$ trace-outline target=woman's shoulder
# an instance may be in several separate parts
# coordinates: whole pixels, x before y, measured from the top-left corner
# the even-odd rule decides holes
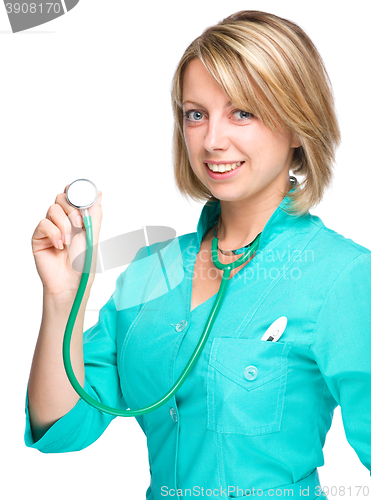
[[[325,225],[321,218],[312,214],[308,214],[308,220],[313,227],[317,229],[314,236],[308,243],[306,250],[313,253],[313,261],[314,267],[320,274],[319,279],[333,276],[334,278],[347,269],[351,270],[364,279],[368,276],[371,278],[371,250],[343,234]]]
[[[348,257],[353,255],[355,257],[361,254],[365,254],[371,257],[371,250],[341,233],[327,226],[319,216],[308,214],[308,219],[311,224],[320,228],[315,237],[315,244],[319,245],[333,256],[334,253],[338,254],[345,253]]]

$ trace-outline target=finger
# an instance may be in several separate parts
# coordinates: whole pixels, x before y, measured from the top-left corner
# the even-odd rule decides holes
[[[101,203],[102,195],[102,191],[98,191],[98,195],[97,200],[94,204],[94,205],[88,208],[88,213],[93,217],[97,217],[98,219],[100,218],[102,214]]]
[[[60,205],[68,217],[72,225],[77,228],[82,228],[83,224],[81,215],[80,210],[73,207],[69,204],[66,198],[66,192],[57,195],[54,203]],[[68,186],[64,189],[66,190]]]
[[[87,213],[91,216],[94,234],[94,241],[96,244],[99,236],[99,235],[102,218],[102,210],[100,202],[102,197],[102,193],[103,192],[99,191],[97,200],[91,208],[90,206]]]
[[[50,206],[48,210],[46,215],[46,219],[50,220],[59,230],[61,234],[61,238],[64,243],[68,244],[70,243],[72,226],[69,218],[66,214],[63,208],[59,204],[55,204]]]
[[[32,236],[32,240],[39,240],[47,238],[54,247],[58,249],[63,249],[62,234],[59,228],[49,219],[42,219],[36,228]]]

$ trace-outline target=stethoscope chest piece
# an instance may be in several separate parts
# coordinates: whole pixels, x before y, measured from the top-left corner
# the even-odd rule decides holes
[[[72,206],[77,209],[84,210],[94,205],[97,200],[98,196],[98,191],[94,183],[87,179],[77,179],[69,185],[66,191],[66,198],[68,203]]]

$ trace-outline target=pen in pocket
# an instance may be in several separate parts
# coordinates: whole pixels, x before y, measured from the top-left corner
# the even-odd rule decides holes
[[[274,321],[266,331],[262,337],[261,336],[261,340],[267,341],[271,341],[275,342],[275,341],[279,340],[285,329],[287,324],[287,317],[283,316]]]

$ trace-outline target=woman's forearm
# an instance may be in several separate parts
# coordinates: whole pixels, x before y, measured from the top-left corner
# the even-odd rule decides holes
[[[55,297],[44,292],[42,321],[30,372],[28,387],[29,413],[32,431],[36,440],[53,424],[72,409],[78,401],[79,397],[68,380],[63,363],[62,347],[65,328],[72,306],[75,297]],[[85,379],[83,352],[83,324],[86,306],[90,291],[86,290],[76,320],[71,340],[71,361],[73,370],[79,383],[83,388]]]

